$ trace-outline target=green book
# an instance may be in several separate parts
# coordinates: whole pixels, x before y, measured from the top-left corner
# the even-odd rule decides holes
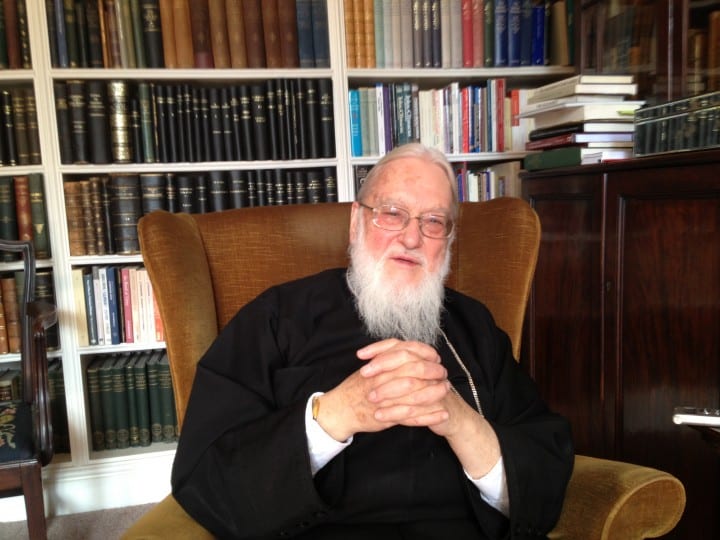
[[[45,197],[43,175],[38,173],[32,173],[28,175],[29,179],[30,203],[31,219],[33,230],[33,243],[37,260],[50,258],[50,247]]]
[[[159,361],[163,351],[155,351],[147,361],[146,369],[149,407],[150,415],[151,442],[161,442],[163,441],[161,402],[159,382]]]
[[[144,351],[136,360],[133,365],[134,375],[134,384],[136,412],[139,430],[138,434],[139,438],[139,446],[149,446],[152,442],[151,438],[150,419],[150,408],[148,392],[147,375],[146,367],[148,360],[152,355],[152,351]]]
[[[70,452],[70,448],[65,389],[62,365],[62,361],[56,358],[51,361],[48,368],[48,382],[52,425],[53,429],[53,440],[55,452],[62,453]]]
[[[112,395],[116,425],[116,429],[117,449],[129,448],[130,444],[130,429],[128,397],[125,374],[126,371],[125,367],[130,357],[130,353],[125,353],[116,358],[112,368]]]
[[[100,451],[105,449],[105,431],[103,417],[103,410],[100,389],[100,380],[99,376],[100,368],[104,361],[104,358],[96,358],[90,363],[86,369],[87,387],[92,438],[92,449],[96,451]]]
[[[0,176],[0,238],[14,240],[18,240],[17,223],[13,176]],[[10,252],[4,252],[1,259],[6,262],[12,261],[17,259],[17,254]]]
[[[176,435],[177,431],[176,427],[177,423],[176,419],[175,404],[172,383],[168,357],[166,352],[163,352],[158,361],[158,383],[160,390],[160,399],[162,422],[162,438],[164,442],[173,442],[177,440]]]
[[[137,396],[135,390],[135,371],[134,366],[141,353],[133,353],[127,360],[124,366],[125,385],[127,394],[127,405],[129,433],[129,447],[136,447],[140,445],[138,417],[137,410]]]
[[[523,167],[528,171],[570,166],[581,165],[582,157],[581,147],[568,146],[546,150],[536,153],[527,155],[523,161]]]
[[[105,449],[110,450],[117,448],[117,418],[115,412],[115,402],[113,394],[113,373],[114,365],[117,360],[117,355],[112,355],[104,359],[99,369],[99,377],[100,395],[102,407],[102,414],[104,431]]]

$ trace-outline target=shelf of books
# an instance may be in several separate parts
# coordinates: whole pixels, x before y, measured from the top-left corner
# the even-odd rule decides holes
[[[4,0],[0,29],[0,235],[33,238],[38,256],[38,291],[59,306],[59,322],[51,338],[51,385],[58,454],[44,473],[49,512],[58,514],[155,501],[167,494],[177,431],[162,330],[138,245],[136,223],[144,214],[160,209],[176,212],[211,212],[250,206],[350,201],[363,177],[382,154],[406,140],[420,140],[444,150],[456,167],[462,199],[473,200],[518,193],[517,176],[524,149],[517,99],[520,90],[573,74],[566,35],[560,46],[542,37],[549,19],[532,10],[520,13],[513,2],[486,24],[480,20],[477,0],[407,2],[299,0],[133,1]],[[10,348],[12,319],[3,308],[5,334],[0,331],[0,392],[12,391],[19,355]],[[9,287],[19,279],[17,261],[0,261],[0,294],[12,296]],[[24,519],[22,499],[0,501],[6,519]],[[419,15],[433,30],[413,33]],[[496,21],[519,33],[495,35]],[[481,24],[486,42],[471,43]],[[388,49],[370,49],[369,36]],[[355,60],[361,46],[368,60]],[[355,106],[362,93],[363,113]],[[412,19],[414,3],[422,8]]]

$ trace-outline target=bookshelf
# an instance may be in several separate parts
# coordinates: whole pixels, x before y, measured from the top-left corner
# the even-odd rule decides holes
[[[73,269],[96,266],[142,265],[140,253],[95,255],[71,253],[64,186],[64,182],[101,175],[189,175],[214,172],[272,170],[292,173],[315,169],[335,168],[338,201],[351,201],[355,195],[355,168],[371,166],[380,156],[375,155],[355,157],[351,155],[348,90],[365,84],[411,82],[424,89],[441,87],[452,82],[483,84],[489,79],[502,78],[507,81],[507,88],[527,88],[572,74],[573,66],[486,67],[441,69],[395,68],[349,68],[347,61],[344,6],[342,0],[326,2],[329,40],[329,66],[314,68],[74,68],[54,67],[50,44],[51,29],[45,9],[53,2],[26,2],[31,66],[23,69],[0,69],[0,88],[20,86],[32,87],[36,99],[41,163],[36,165],[1,166],[0,177],[37,173],[43,176],[48,227],[52,252],[51,258],[39,261],[39,266],[53,271],[56,301],[59,311],[59,348],[50,355],[62,360],[71,453],[60,453],[44,471],[44,485],[49,514],[63,514],[158,501],[168,493],[170,472],[175,445],[162,443],[118,450],[93,451],[86,369],[94,359],[102,356],[161,349],[164,343],[150,342],[86,345],[81,340],[81,323],[75,315],[76,300],[73,289]],[[333,157],[294,158],[288,159],[178,161],[158,163],[75,163],[62,158],[54,85],[68,81],[126,81],[130,86],[148,82],[159,85],[180,82],[196,85],[226,86],[268,81],[324,79],[331,81],[334,149]],[[458,152],[448,156],[455,163],[492,164],[521,159],[523,152]],[[1,512],[5,520],[23,519],[24,510],[21,498],[9,498],[2,501]],[[0,272],[15,270],[15,263],[0,263]],[[18,357],[9,354],[0,356],[0,363],[10,363]]]

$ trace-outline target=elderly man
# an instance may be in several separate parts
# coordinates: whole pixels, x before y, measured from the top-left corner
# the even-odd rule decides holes
[[[190,515],[221,538],[384,539],[434,539],[535,538],[544,536],[557,521],[573,462],[573,449],[567,421],[547,410],[532,382],[512,357],[510,342],[481,303],[445,287],[458,207],[457,191],[452,169],[442,153],[413,143],[395,149],[374,165],[350,211],[350,268],[332,270],[269,289],[239,311],[199,363],[173,471],[173,494]]]

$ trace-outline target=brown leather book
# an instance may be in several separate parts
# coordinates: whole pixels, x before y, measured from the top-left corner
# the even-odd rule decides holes
[[[278,22],[280,39],[281,55],[281,63],[283,68],[294,68],[299,67],[298,42],[298,35],[296,13],[296,0],[281,0],[278,4]]]
[[[214,68],[212,45],[210,35],[210,21],[208,0],[192,0],[189,4],[193,53],[194,63],[194,68]],[[176,32],[176,39],[179,37]]]
[[[225,0],[225,10],[229,52],[230,56],[231,68],[247,68],[247,58],[245,32],[242,0]]]
[[[21,45],[18,21],[17,5],[15,1],[7,0],[2,4],[5,23],[5,29],[8,60],[8,67],[11,69],[22,69],[22,64]]]
[[[160,25],[161,29],[163,51],[164,67],[169,68],[177,68],[177,58],[175,44],[175,30],[173,14],[173,0],[159,0]]]
[[[262,5],[261,0],[243,0],[243,18],[245,31],[247,59],[249,68],[262,68],[266,67],[266,60],[265,43],[263,33],[263,28]]]
[[[266,67],[271,68],[278,68],[282,67],[282,56],[280,40],[278,12],[278,0],[262,0],[262,27],[265,49]]]
[[[19,240],[28,240],[32,241],[34,233],[32,223],[31,201],[30,198],[29,177],[26,175],[14,176],[14,187],[16,210],[17,227]]]
[[[21,339],[20,333],[19,309],[16,284],[14,276],[7,276],[0,278],[0,290],[2,291],[3,307],[8,339],[8,346],[9,352],[14,353],[20,352]]]
[[[229,41],[228,28],[226,22],[226,4],[225,0],[208,0],[210,35],[214,68],[225,69],[231,66],[229,46]]]
[[[3,303],[1,295],[1,288],[0,290],[0,354],[5,354],[9,353],[8,339],[7,330],[4,312]]]
[[[122,60],[122,56],[120,38],[118,27],[117,13],[115,4],[117,0],[104,0],[104,15],[106,40],[108,51],[108,67],[112,67],[119,68],[123,67]]]
[[[172,0],[173,19],[175,34],[175,48],[178,68],[193,68],[195,63],[193,45],[191,17],[189,0]]]

